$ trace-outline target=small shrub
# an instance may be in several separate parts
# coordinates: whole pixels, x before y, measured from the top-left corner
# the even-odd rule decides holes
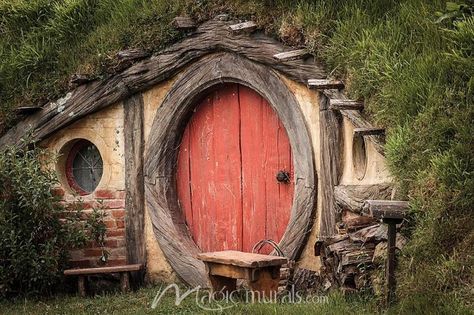
[[[84,216],[80,200],[67,207],[62,204],[59,198],[51,192],[51,188],[58,184],[55,171],[45,167],[54,157],[46,151],[35,146],[23,147],[9,147],[0,153],[0,214],[0,296],[48,294],[60,282],[62,273],[67,264],[69,256],[68,250],[82,246],[91,240],[98,240],[103,233],[104,226],[101,216],[95,212],[90,216]]]

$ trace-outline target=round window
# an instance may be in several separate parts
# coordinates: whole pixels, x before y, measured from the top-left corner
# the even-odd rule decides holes
[[[74,190],[81,195],[86,195],[92,193],[97,187],[101,179],[103,171],[103,162],[99,151],[95,145],[89,141],[81,139],[73,144],[69,152],[66,163],[66,175],[69,186]]]

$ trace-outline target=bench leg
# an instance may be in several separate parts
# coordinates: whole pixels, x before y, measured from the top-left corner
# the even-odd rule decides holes
[[[122,293],[124,293],[128,292],[130,287],[129,282],[129,273],[127,272],[122,272],[120,275],[120,285]]]
[[[213,292],[218,292],[222,291],[224,293],[230,293],[236,290],[236,279],[226,277],[222,276],[213,275],[209,275],[210,280],[212,287]]]
[[[81,297],[85,297],[86,295],[86,276],[81,275],[79,276],[78,277],[78,292]]]
[[[255,280],[251,281],[248,283],[251,290],[255,292],[259,292],[261,297],[271,298],[275,298],[278,291],[279,283],[280,278],[279,269],[270,269],[267,268],[258,270],[256,275]]]

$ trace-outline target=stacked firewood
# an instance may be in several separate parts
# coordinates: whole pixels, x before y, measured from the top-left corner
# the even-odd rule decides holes
[[[337,228],[338,234],[315,243],[315,255],[320,257],[322,265],[321,278],[325,288],[340,288],[345,292],[374,288],[374,282],[381,283],[373,276],[383,274],[375,272],[384,268],[386,254],[387,226],[370,217],[362,215],[360,211],[363,203],[363,198],[354,203],[353,195],[347,193],[351,187],[338,186],[345,190],[338,192],[336,187],[336,197],[340,213]],[[405,242],[404,238],[397,232],[397,248],[401,248]],[[376,194],[380,195],[381,191],[379,189]],[[346,203],[350,199],[352,204]],[[349,194],[351,198],[347,198],[343,201]]]

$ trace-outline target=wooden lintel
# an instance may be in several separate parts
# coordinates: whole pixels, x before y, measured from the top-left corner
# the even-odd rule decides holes
[[[343,82],[338,80],[322,79],[309,79],[307,84],[309,88],[314,89],[320,90],[331,89],[337,89],[339,90],[344,88],[344,84]]]
[[[172,21],[171,24],[175,29],[180,30],[187,31],[194,30],[197,26],[195,22],[189,17],[185,16],[177,16],[179,17],[175,17]]]
[[[365,200],[370,200],[374,199],[381,200],[389,200],[393,192],[393,185],[389,183],[380,183],[382,184],[362,185],[343,185],[335,186],[334,189],[335,202],[339,209],[339,211],[346,210],[360,215]]]
[[[248,21],[246,22],[230,25],[229,28],[233,34],[250,33],[257,29],[257,24],[254,22],[252,21]]]
[[[298,50],[294,50],[280,53],[274,55],[273,58],[281,62],[302,59],[308,56],[309,52],[305,49],[296,49]]]
[[[360,110],[364,109],[364,103],[365,102],[356,100],[336,99],[330,99],[329,109],[334,110]]]
[[[365,127],[363,128],[355,128],[354,131],[354,135],[367,136],[376,136],[383,135],[385,134],[385,130],[384,128],[370,127]]]
[[[390,219],[401,220],[405,218],[407,212],[410,204],[406,201],[382,200],[365,200],[363,207],[363,214],[371,216],[377,219],[383,219],[381,220]]]
[[[27,115],[35,113],[41,110],[42,109],[41,107],[31,106],[22,106],[24,107],[19,107],[15,109],[16,114],[21,115]]]

